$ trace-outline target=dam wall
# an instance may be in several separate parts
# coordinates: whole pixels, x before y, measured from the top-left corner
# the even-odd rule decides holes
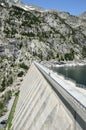
[[[65,95],[68,98],[66,102],[66,99],[64,98],[63,97],[64,96],[62,89],[60,94],[56,88],[56,87],[59,88],[61,86],[55,82],[50,76],[50,71],[49,73],[47,69],[47,74],[40,65],[35,63],[36,64],[32,64],[24,79],[24,80],[20,88],[19,100],[18,101],[14,116],[11,129],[14,130],[85,130],[86,123],[84,117],[85,119],[85,115],[83,118],[79,115],[78,117],[77,114],[77,109],[74,109],[75,106],[70,105],[68,102],[68,100],[72,103],[70,99],[70,96],[69,99],[67,94],[67,96]],[[79,121],[83,124],[81,125],[79,122]],[[84,112],[80,113],[83,114],[83,113]],[[57,86],[55,87],[52,86]],[[62,96],[61,95],[62,93]]]

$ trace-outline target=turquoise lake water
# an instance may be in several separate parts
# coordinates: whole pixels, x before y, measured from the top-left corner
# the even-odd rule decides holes
[[[60,73],[59,74],[65,75],[64,76],[71,79],[75,81],[77,85],[78,84],[81,88],[82,87],[86,88],[86,65],[82,66],[73,66],[69,67],[71,66],[57,67],[53,67],[53,69],[52,67],[53,71]]]

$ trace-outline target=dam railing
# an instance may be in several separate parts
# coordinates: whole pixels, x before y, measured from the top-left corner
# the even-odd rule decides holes
[[[47,68],[36,62],[34,62],[35,65],[43,75],[46,79],[48,83],[52,86],[52,88],[60,98],[62,101],[72,114],[75,120],[76,120],[83,130],[85,130],[86,128],[86,93],[85,89],[82,93],[79,89],[79,92],[77,88],[72,82],[66,82],[68,81],[64,79],[60,76],[56,74]]]

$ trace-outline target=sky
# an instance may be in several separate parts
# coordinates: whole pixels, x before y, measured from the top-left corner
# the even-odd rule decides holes
[[[24,3],[27,4],[31,4],[42,7],[46,9],[56,9],[60,11],[63,11],[68,12],[73,15],[78,15],[86,11],[86,0],[20,0]]]

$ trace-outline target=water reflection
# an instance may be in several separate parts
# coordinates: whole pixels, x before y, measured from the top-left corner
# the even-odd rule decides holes
[[[67,67],[69,66],[63,67],[54,67],[53,70],[54,71],[59,73],[63,75],[65,75],[65,77],[69,78],[76,81],[77,84],[85,85],[86,88],[86,65],[84,66],[75,66]]]

